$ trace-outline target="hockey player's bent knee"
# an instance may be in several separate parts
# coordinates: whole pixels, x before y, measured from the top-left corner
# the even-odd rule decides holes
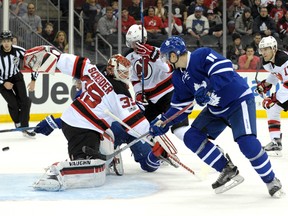
[[[237,142],[241,151],[248,159],[253,158],[258,155],[261,150],[262,149],[261,144],[258,139],[257,139],[255,135],[248,135],[246,136],[242,136],[237,139]]]
[[[187,130],[184,136],[184,140],[183,140],[185,144],[189,149],[195,153],[199,148],[203,142],[204,141],[207,139],[207,135],[200,131],[199,129],[191,127],[189,130]]]

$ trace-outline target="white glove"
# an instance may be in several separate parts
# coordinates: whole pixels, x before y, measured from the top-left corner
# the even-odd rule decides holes
[[[56,68],[57,61],[60,57],[61,53],[57,51],[54,47],[50,46],[38,46],[27,50],[26,51],[24,55],[24,67],[29,70],[31,71],[40,72],[54,73]]]

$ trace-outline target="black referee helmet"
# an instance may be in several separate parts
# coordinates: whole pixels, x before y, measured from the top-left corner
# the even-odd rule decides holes
[[[2,40],[7,39],[11,39],[12,41],[12,35],[11,31],[7,30],[5,31],[3,31],[0,36],[1,41]]]

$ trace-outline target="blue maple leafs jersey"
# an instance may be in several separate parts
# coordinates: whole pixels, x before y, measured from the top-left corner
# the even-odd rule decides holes
[[[194,95],[198,88],[203,86],[207,88],[211,99],[207,105],[210,112],[217,116],[222,117],[229,115],[230,111],[244,100],[254,96],[250,88],[244,78],[243,78],[236,72],[234,70],[232,66],[232,62],[210,48],[200,48],[192,52],[188,52],[188,60],[186,68],[183,68],[174,70],[172,78],[172,82],[174,86],[174,93],[171,102],[171,109],[166,113],[168,118],[177,111],[181,109],[194,100]],[[187,115],[192,112],[193,107],[186,113]]]

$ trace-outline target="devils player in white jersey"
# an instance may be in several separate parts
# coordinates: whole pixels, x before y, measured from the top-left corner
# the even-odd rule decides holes
[[[261,52],[264,60],[263,62],[263,66],[265,70],[270,72],[267,78],[263,80],[257,84],[257,92],[262,95],[267,93],[271,89],[272,85],[276,85],[280,81],[282,82],[279,89],[268,97],[264,98],[262,104],[264,109],[266,109],[268,120],[268,127],[270,135],[271,142],[267,144],[264,148],[270,155],[278,156],[282,156],[281,149],[282,151],[282,142],[281,123],[280,112],[288,110],[288,53],[278,49],[276,40],[273,36],[263,37],[259,44],[259,53]]]
[[[131,81],[134,89],[136,102],[140,107],[144,107],[143,111],[145,116],[149,122],[155,119],[158,115],[167,111],[170,106],[170,103],[174,88],[171,81],[172,74],[172,70],[170,66],[159,58],[159,49],[146,43],[147,39],[147,32],[145,28],[143,28],[143,42],[142,39],[142,25],[133,24],[128,30],[126,36],[126,46],[133,49],[133,52],[129,53],[126,57],[131,63]],[[174,134],[181,139],[184,133],[188,128],[188,117],[178,124],[174,125],[171,129]],[[144,77],[142,77],[142,65],[144,65]]]
[[[88,59],[70,54],[60,54],[50,46],[41,46],[30,49],[26,52],[24,62],[26,67],[39,71],[44,71],[51,70],[53,63],[57,63],[57,68],[63,73],[81,80],[82,86],[82,92],[80,96],[75,99],[69,107],[61,116],[61,123],[62,131],[68,142],[68,152],[71,161],[65,161],[51,165],[46,175],[34,184],[34,188],[40,190],[58,191],[68,188],[93,187],[102,185],[105,181],[105,167],[104,154],[111,154],[109,147],[102,151],[101,146],[102,137],[106,135],[105,133],[115,120],[105,112],[106,110],[112,113],[132,129],[126,132],[135,136],[135,132],[142,134],[149,131],[149,123],[131,97],[128,89],[130,62],[124,57],[120,55],[111,57],[112,64],[109,60],[107,68],[112,68],[107,73],[112,72],[111,76],[101,73],[95,65],[91,64]],[[148,166],[152,165],[148,171],[155,171],[159,166],[159,160],[158,156],[164,152],[163,148],[156,143],[151,154],[146,155],[149,162]],[[41,121],[43,131],[41,133],[48,135],[54,128],[60,128],[60,123],[51,117]],[[113,140],[110,139],[109,145],[114,151],[113,144]],[[83,146],[92,150],[83,152]]]

